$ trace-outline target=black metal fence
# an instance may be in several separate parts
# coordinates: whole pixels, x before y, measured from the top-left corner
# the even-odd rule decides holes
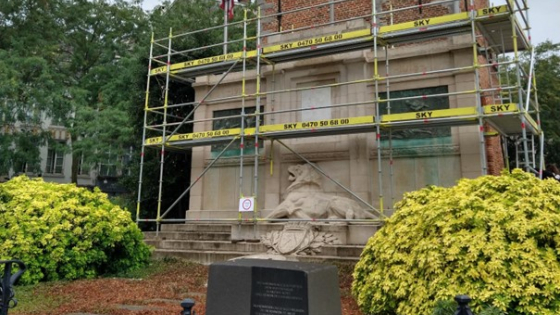
[[[17,301],[15,298],[15,292],[13,286],[15,283],[21,276],[26,269],[25,265],[22,261],[16,260],[0,260],[0,266],[3,265],[3,273],[2,280],[0,284],[0,315],[8,315],[8,309],[17,306]],[[17,265],[17,271],[14,273],[12,273],[14,265]]]

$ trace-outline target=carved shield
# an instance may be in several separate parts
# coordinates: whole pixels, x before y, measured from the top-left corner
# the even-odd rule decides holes
[[[276,245],[276,249],[280,254],[285,255],[295,254],[303,248],[307,247],[311,240],[309,236],[310,228],[301,228],[297,229],[293,228],[289,228],[291,229],[286,229],[281,232],[278,241]]]

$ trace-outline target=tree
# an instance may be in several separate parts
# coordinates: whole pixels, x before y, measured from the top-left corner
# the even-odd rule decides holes
[[[560,43],[554,43],[547,41],[538,45],[535,49],[535,73],[537,85],[537,94],[541,112],[540,115],[542,125],[545,135],[545,161],[548,163],[554,163],[560,165],[560,124],[558,123],[560,120]],[[525,64],[529,63],[526,60]]]
[[[58,76],[52,65],[57,55],[58,26],[55,21],[56,13],[59,8],[59,1],[29,0],[21,1],[4,1],[0,3],[0,72],[0,136],[0,173],[6,173],[11,169],[17,172],[23,171],[40,172],[40,163],[38,145],[44,145],[50,135],[43,129],[42,123],[44,118],[43,113],[47,112],[58,101],[59,89],[57,82]]]
[[[45,128],[49,122],[66,127],[72,140],[58,145],[67,146],[66,151],[72,153],[72,182],[77,182],[78,162],[93,166],[109,159],[117,167],[119,158],[125,154],[133,143],[133,131],[129,123],[130,108],[142,105],[141,93],[136,92],[144,81],[140,74],[145,68],[140,52],[144,52],[149,42],[147,16],[140,7],[121,0],[115,1],[26,0],[1,2],[0,7],[0,29],[3,35],[0,39],[0,64],[3,68],[0,74],[0,110],[3,136],[0,142],[0,172],[4,172],[21,164],[32,166],[33,170],[39,171],[39,154],[38,145],[44,145],[52,138]]]
[[[70,132],[71,138],[70,149],[73,155],[72,174],[72,182],[77,182],[78,164],[81,159],[87,166],[107,162],[120,166],[118,159],[127,154],[134,140],[129,118],[130,108],[141,105],[138,88],[143,81],[139,75],[143,66],[138,56],[147,41],[147,20],[143,11],[138,7],[121,0],[113,2],[80,0],[78,1],[65,1],[62,13],[64,39],[61,46],[64,52],[64,58],[57,63],[57,70],[64,75],[61,84],[64,89],[64,99],[53,110],[52,115],[60,119]]]

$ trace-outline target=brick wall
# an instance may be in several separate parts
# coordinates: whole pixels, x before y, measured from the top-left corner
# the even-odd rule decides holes
[[[309,26],[319,25],[330,22],[330,14],[331,6],[328,5],[320,7],[314,8],[292,13],[285,13],[280,16],[273,18],[264,24],[263,31],[274,31],[294,29]],[[426,18],[439,16],[452,13],[454,5],[453,3],[439,5],[425,6],[435,0],[422,0],[423,7],[400,11],[393,14],[393,23],[398,23]],[[334,5],[334,14],[335,22],[352,18],[370,16],[372,13],[372,0],[348,0]],[[329,0],[265,0],[268,8],[265,11],[265,16],[279,12],[279,3],[280,5],[280,12],[285,12],[300,8],[314,6],[321,4],[327,4]],[[418,6],[418,0],[384,0],[378,9],[378,13],[390,10],[390,8],[396,9],[414,6]],[[488,7],[490,1],[486,0],[474,0],[475,8]],[[390,15],[386,14],[379,17],[379,24],[390,24]],[[463,12],[465,9],[465,0],[458,0],[459,6]],[[470,7],[470,0],[467,0],[467,7]]]
[[[504,161],[504,157],[502,149],[501,137],[496,132],[490,125],[486,124],[484,126],[484,132],[486,133],[485,140],[486,141],[485,146],[487,158],[488,174],[493,175],[499,175],[501,171],[505,166]],[[479,69],[479,83],[481,89],[497,88],[499,84],[495,67],[483,67]],[[497,97],[499,92],[486,92],[481,94],[481,101],[482,105],[487,105],[501,103]],[[489,62],[484,55],[479,55],[478,60],[478,64],[486,64]]]
[[[485,138],[485,142],[487,158],[488,174],[491,175],[499,175],[505,166],[504,161],[504,156],[502,150],[502,146],[501,137],[498,135],[487,135]],[[485,132],[488,134],[492,134],[496,131],[491,127],[485,124]]]
[[[444,15],[452,13],[449,8],[449,6],[437,5],[432,5],[434,6],[418,7],[396,12],[392,14],[392,23],[395,24],[399,23]],[[384,1],[382,5],[382,11],[387,11],[399,9],[415,6],[419,5],[418,0],[392,0],[390,1]],[[380,15],[380,24],[391,24],[391,15],[387,14]],[[429,0],[423,0],[421,4],[426,4],[432,1]]]
[[[275,18],[264,24],[263,30],[274,32],[281,30],[295,29],[308,26],[314,26],[330,22],[331,14],[331,7],[328,0],[280,0],[265,0],[269,7],[265,12],[266,15],[277,13],[279,4],[281,8],[280,12],[284,12],[306,7],[315,6],[322,4],[328,5],[313,8],[297,12],[289,13],[285,13]],[[334,17],[335,21],[339,21],[359,17],[370,16],[372,11],[371,0],[349,0],[341,3],[334,4]]]

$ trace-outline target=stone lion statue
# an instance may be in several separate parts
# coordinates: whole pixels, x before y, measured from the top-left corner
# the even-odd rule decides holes
[[[332,196],[323,192],[321,185],[321,176],[308,164],[301,164],[288,167],[289,179],[292,183],[286,190],[286,199],[274,209],[266,218],[289,218],[312,219],[372,219],[376,218],[373,214],[368,212],[361,207],[359,203],[348,198],[337,196]]]

